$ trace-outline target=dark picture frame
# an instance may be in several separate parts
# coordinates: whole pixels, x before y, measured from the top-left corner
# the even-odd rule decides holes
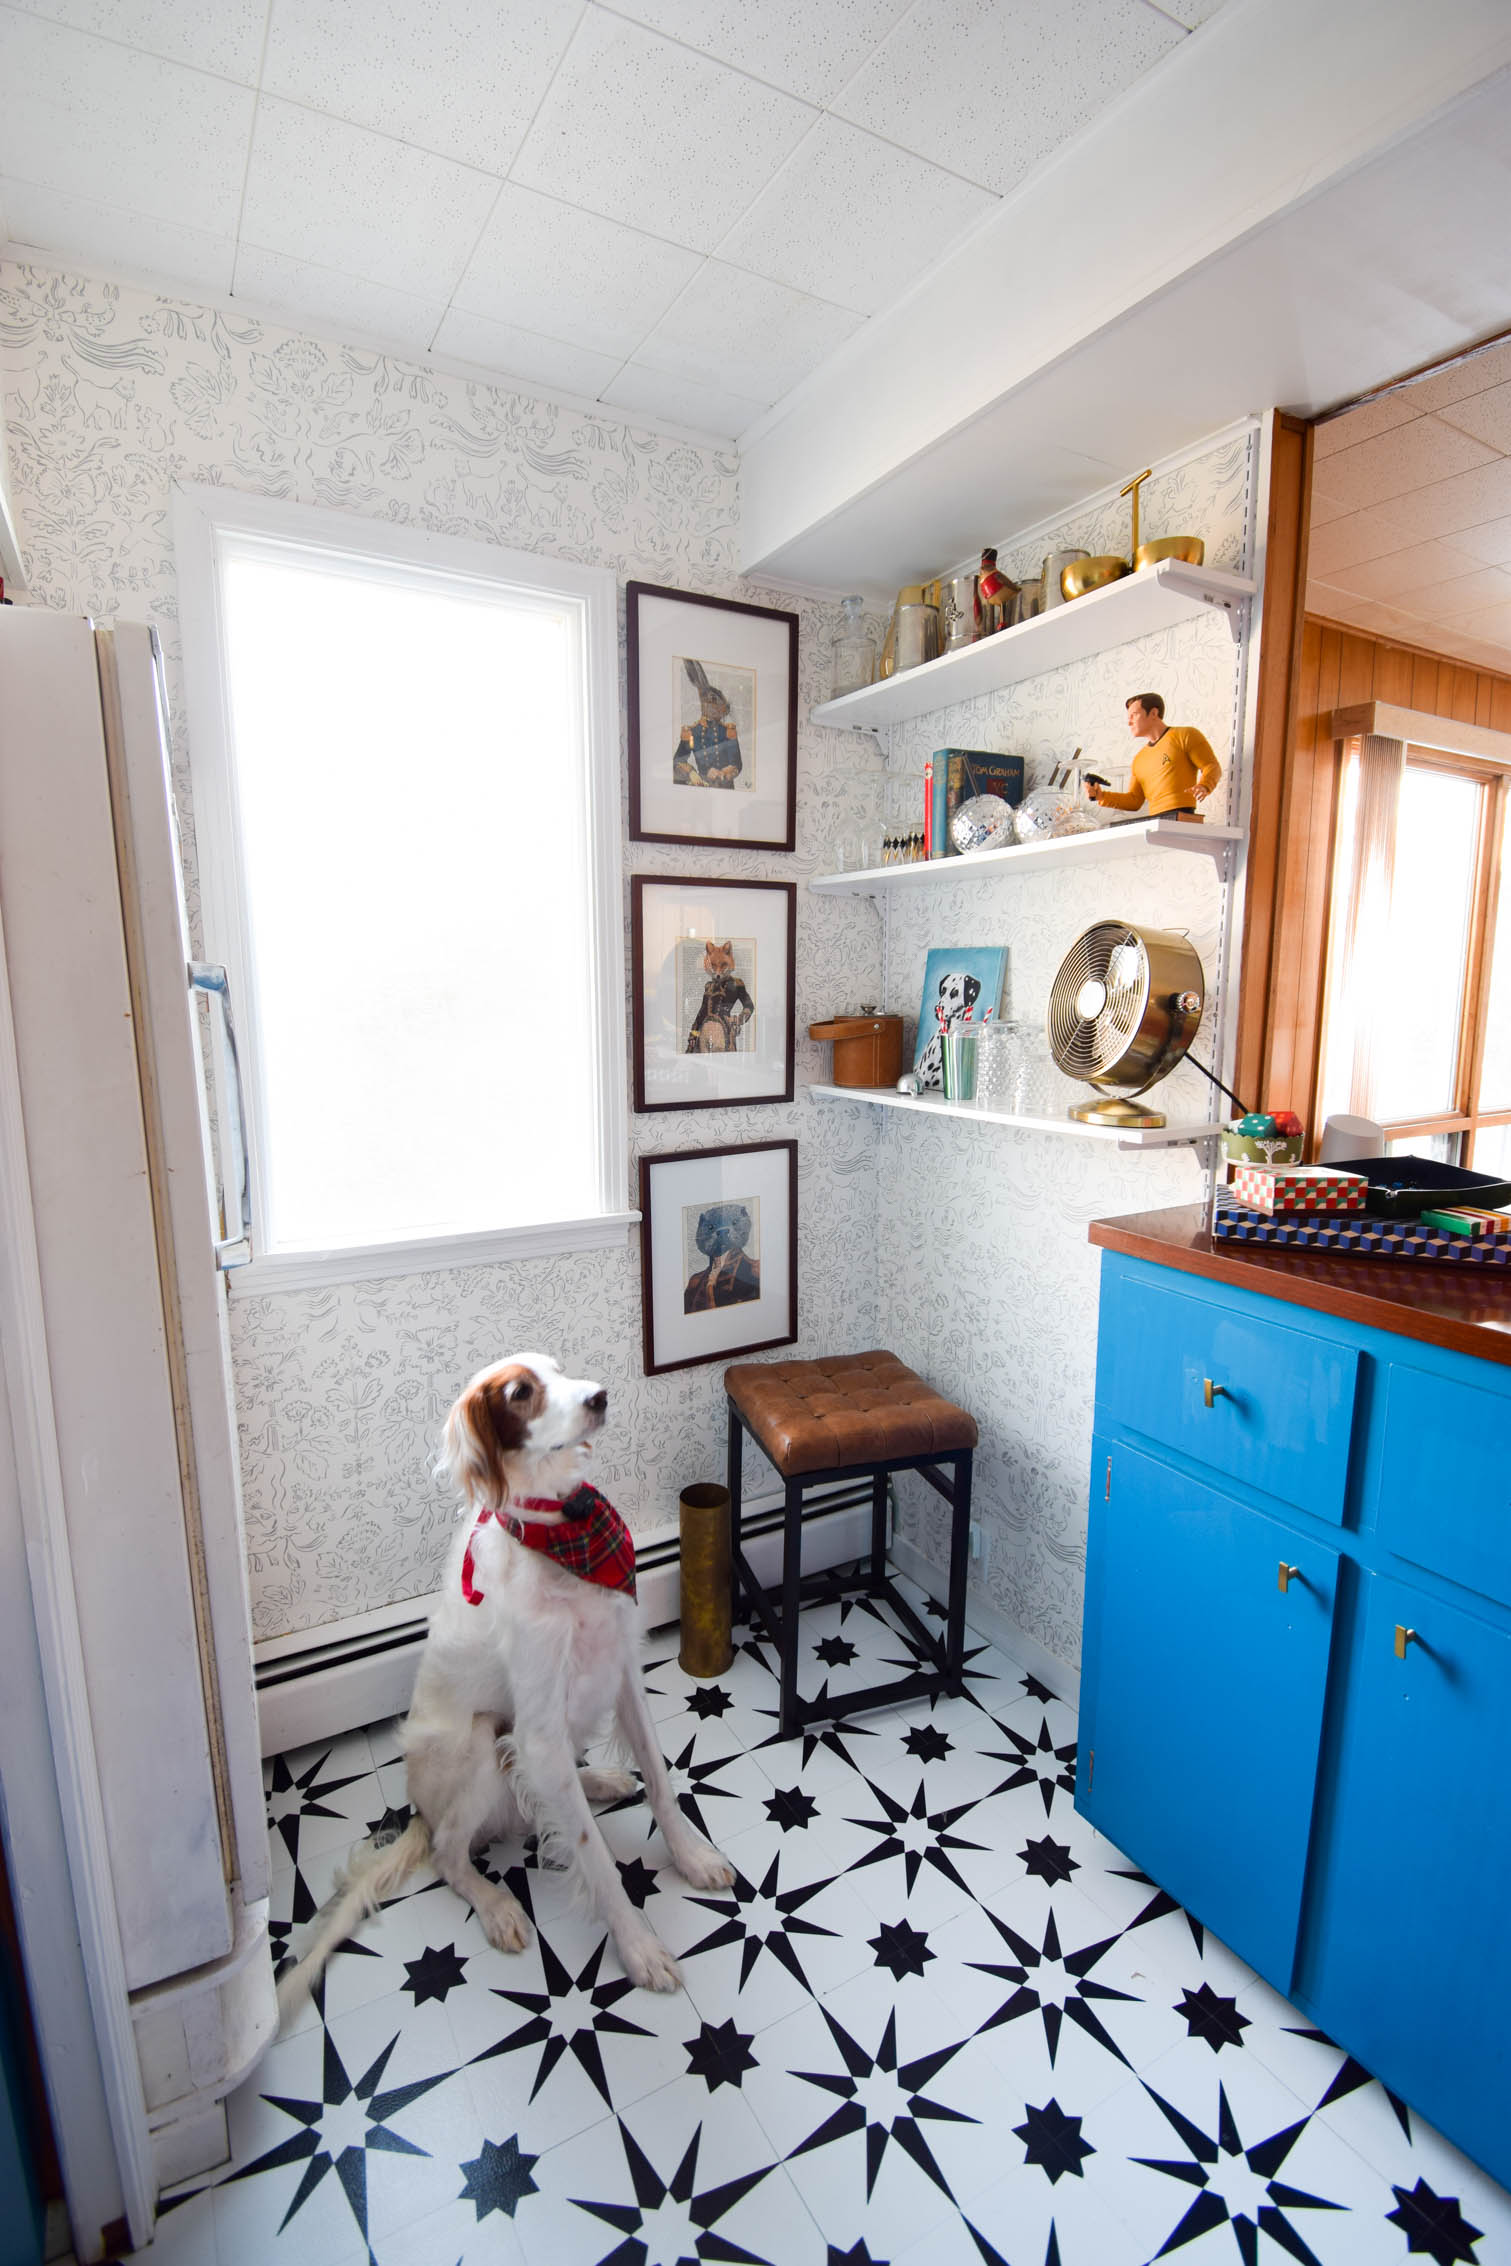
[[[798,1334],[797,1141],[789,1138],[642,1156],[639,1160],[644,1371],[647,1376],[741,1357],[795,1342]],[[728,1295],[721,1296],[709,1287],[716,1279]]]
[[[796,884],[779,880],[648,874],[631,876],[631,977],[634,1110],[638,1113],[790,1102],[794,1094]],[[733,938],[744,939],[752,926],[764,932],[751,940],[759,972],[753,997],[733,965],[724,978],[706,962],[722,957],[718,947]],[[725,1010],[722,1027],[727,1042],[731,1020],[736,1025],[733,1048],[714,1048],[714,1029],[703,1052],[689,1047],[695,1026],[717,1025],[721,995],[733,1001],[733,1014]],[[704,968],[700,977],[690,976],[687,963],[695,951]],[[775,946],[785,967],[766,973]],[[702,931],[708,951],[699,948],[694,929]],[[741,922],[741,902],[749,902],[750,916]]]
[[[631,580],[626,587],[630,838],[636,841],[791,852],[795,846],[799,617],[794,612]],[[735,765],[718,760],[728,752]]]

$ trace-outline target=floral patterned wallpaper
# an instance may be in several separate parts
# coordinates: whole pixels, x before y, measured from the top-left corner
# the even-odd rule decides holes
[[[975,1499],[987,1547],[973,1579],[1000,1611],[1067,1663],[1078,1662],[1100,1255],[1085,1239],[1090,1219],[1198,1200],[1205,1184],[1196,1150],[1123,1154],[1115,1146],[896,1112],[885,1114],[879,1157],[881,1341],[975,1412],[981,1427]],[[1087,1095],[1050,1067],[1042,1028],[1047,992],[1066,949],[1091,922],[1110,917],[1189,932],[1207,973],[1208,1011],[1191,1053],[1220,1070],[1213,1001],[1220,987],[1225,889],[1208,858],[1156,850],[1115,865],[1084,864],[1041,874],[967,878],[893,893],[886,903],[886,1005],[916,1020],[926,951],[937,943],[1008,945],[1011,1014],[1043,1055],[1039,1102],[1048,1115]],[[1223,762],[1226,778],[1205,807],[1216,821],[1241,808],[1246,642],[1236,647],[1223,618],[1210,615],[892,731],[890,769],[915,773],[935,747],[1022,752],[1030,789],[1081,747],[1085,764],[1124,783],[1131,754],[1123,701],[1138,690],[1162,691],[1171,721],[1198,724]],[[1145,534],[1202,533],[1210,563],[1241,570],[1250,562],[1258,434],[1249,429],[1148,482],[1143,494]],[[1127,546],[1127,502],[1113,502],[1001,555],[1010,573],[1025,578],[1049,550],[1077,545],[1099,553]],[[1170,1118],[1221,1117],[1226,1108],[1188,1062],[1151,1097]],[[899,1508],[901,1529],[942,1564],[948,1539],[938,1499],[910,1480]]]
[[[731,454],[233,315],[39,268],[0,265],[0,353],[15,486],[36,603],[156,623],[163,641],[175,711],[175,760],[192,914],[197,905],[169,503],[174,482],[209,482],[609,567],[619,575],[797,607],[802,619],[800,717],[825,694],[837,610],[743,583],[734,572],[739,487]],[[647,1380],[641,1373],[639,1253],[634,1235],[625,1247],[318,1290],[233,1297],[231,1323],[255,1628],[259,1638],[319,1627],[429,1592],[448,1544],[454,1508],[430,1471],[442,1414],[468,1374],[510,1349],[539,1344],[608,1384],[613,1401],[595,1475],[640,1532],[674,1518],[680,1487],[723,1472],[723,1418],[718,1365]],[[862,1112],[822,1112],[799,1096],[794,1105],[631,1120],[632,1148],[662,1151],[796,1134],[800,1144],[800,1354],[864,1349],[877,1343],[876,1126]],[[769,875],[798,881],[798,1087],[821,1075],[828,1053],[805,1038],[808,1021],[878,996],[881,926],[869,902],[810,896],[802,886],[873,796],[879,752],[871,742],[801,728],[797,854],[710,852],[625,843],[625,870]]]

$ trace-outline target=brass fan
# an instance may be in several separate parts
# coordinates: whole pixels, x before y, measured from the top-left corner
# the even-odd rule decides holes
[[[1067,953],[1053,983],[1047,1013],[1047,1035],[1053,1059],[1061,1070],[1098,1088],[1100,1097],[1069,1109],[1071,1119],[1118,1128],[1159,1127],[1167,1121],[1161,1112],[1135,1106],[1136,1099],[1176,1067],[1197,1033],[1204,1004],[1204,977],[1200,959],[1185,934],[1104,920],[1084,932]]]

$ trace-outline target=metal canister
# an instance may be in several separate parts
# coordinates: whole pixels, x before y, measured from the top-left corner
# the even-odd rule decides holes
[[[1043,563],[1041,587],[1041,610],[1049,610],[1065,603],[1061,585],[1061,574],[1064,567],[1091,556],[1085,548],[1058,550],[1046,556]]]
[[[941,646],[943,651],[953,651],[973,643],[978,635],[978,609],[977,576],[973,571],[942,578],[938,586]]]
[[[697,1483],[683,1490],[679,1496],[681,1668],[692,1677],[707,1678],[723,1674],[732,1663],[731,1506],[728,1488],[714,1483]]]
[[[898,603],[895,620],[895,671],[899,673],[936,657],[938,653],[939,614],[933,606],[921,603]]]

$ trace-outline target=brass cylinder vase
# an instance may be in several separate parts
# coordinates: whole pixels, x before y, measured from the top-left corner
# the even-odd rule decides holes
[[[723,1674],[732,1663],[731,1528],[729,1491],[724,1485],[699,1483],[682,1490],[679,1499],[681,1619],[679,1664],[685,1673],[701,1679]]]

